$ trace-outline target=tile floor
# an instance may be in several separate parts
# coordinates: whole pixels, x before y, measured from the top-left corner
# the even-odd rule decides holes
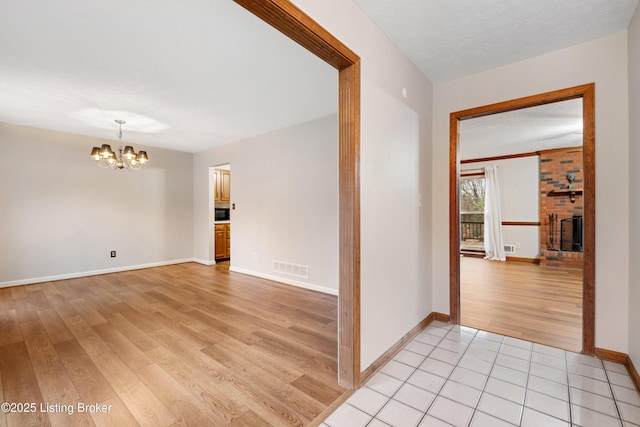
[[[482,427],[523,426],[640,427],[640,398],[624,366],[587,356],[487,332],[435,321],[411,342],[391,361],[323,422],[320,427],[362,427],[461,426]]]

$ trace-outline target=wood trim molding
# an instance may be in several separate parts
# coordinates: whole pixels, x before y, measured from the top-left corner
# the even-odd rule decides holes
[[[434,318],[434,320],[442,322],[449,323],[450,321],[450,316],[447,314],[437,312],[433,312]]]
[[[435,320],[446,322],[449,320],[449,315],[441,313],[432,312],[420,322],[384,353],[367,368],[363,372],[361,377],[363,385],[367,381],[374,375],[396,355],[412,340],[421,332],[425,329]]]
[[[360,345],[360,174],[360,61],[349,67],[339,71],[339,77],[339,257],[339,335],[338,339],[339,383],[346,387],[358,388],[361,384]]]
[[[460,322],[460,236],[459,181],[460,166],[459,155],[459,146],[458,142],[459,136],[458,128],[459,124],[459,118],[454,112],[450,116],[450,143],[449,156],[450,160],[449,177],[449,200],[450,204],[449,211],[449,228],[450,232],[449,237],[450,250],[449,254],[450,274],[450,322],[458,324]]]
[[[460,264],[459,257],[460,227],[458,219],[459,211],[459,184],[460,160],[459,156],[458,131],[459,121],[561,101],[579,98],[583,98],[583,161],[584,165],[583,222],[584,231],[583,306],[583,326],[582,331],[583,353],[593,355],[595,351],[595,182],[595,83],[582,85],[540,94],[456,112],[450,114],[450,170],[449,175],[450,187],[449,191],[450,207],[449,211],[450,245],[450,311],[452,323],[460,323]]]
[[[502,220],[501,225],[506,226],[539,226],[542,224],[539,222],[525,222],[507,221],[503,221]]]
[[[330,65],[339,70],[347,68],[359,61],[359,57],[335,37],[288,0],[233,0],[237,3],[267,23],[323,60]]]
[[[528,152],[526,153],[521,153],[508,155],[494,156],[490,157],[461,160],[459,164],[468,164],[482,162],[500,160],[504,160],[518,158],[536,156],[539,154],[536,152]]]
[[[629,355],[624,353],[614,351],[600,348],[595,348],[595,356],[604,360],[624,364],[637,390],[640,394],[640,375],[636,369]]]
[[[339,71],[338,86],[339,168],[339,262],[338,353],[338,380],[341,385],[348,388],[358,388],[360,384],[360,201],[360,90],[361,83],[360,66],[360,58],[335,37],[301,10],[287,0],[233,0],[252,13],[335,68]]]
[[[583,228],[584,232],[583,241],[584,246],[583,287],[583,353],[592,355],[595,351],[595,285],[596,243],[595,239],[596,209],[595,204],[596,200],[595,129],[595,84],[582,86],[583,108],[583,157],[584,179],[583,206]]]
[[[625,364],[632,380],[635,386],[637,391],[640,393],[640,375],[636,368],[635,367],[631,358],[627,355],[625,362]]]
[[[628,356],[627,354],[610,350],[599,348],[595,348],[594,356],[595,356],[601,359],[617,363],[626,364]]]
[[[536,156],[543,154],[557,152],[569,152],[582,151],[582,146],[576,147],[567,147],[544,150],[506,155],[471,159],[461,160],[459,164],[466,164],[482,162],[500,160],[504,160],[516,158]]]

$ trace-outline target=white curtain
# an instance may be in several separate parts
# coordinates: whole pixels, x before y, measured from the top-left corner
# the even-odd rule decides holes
[[[498,174],[498,170],[496,166],[487,166],[485,169],[485,181],[486,185],[485,194],[484,221],[484,239],[485,259],[493,260],[506,261],[506,257],[504,249],[501,221],[500,198]]]

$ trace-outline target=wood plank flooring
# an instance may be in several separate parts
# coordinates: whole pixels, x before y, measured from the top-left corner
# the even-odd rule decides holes
[[[337,383],[337,301],[336,297],[230,272],[224,264],[210,267],[187,263],[149,269],[0,289],[0,401],[17,403],[35,403],[37,411],[0,413],[0,426],[138,426],[305,426],[345,391]],[[105,412],[79,410],[79,403],[109,409]]]
[[[546,267],[524,262],[498,262],[470,257],[461,257],[461,324],[475,328],[523,339],[573,351],[580,352],[582,348],[582,271]]]

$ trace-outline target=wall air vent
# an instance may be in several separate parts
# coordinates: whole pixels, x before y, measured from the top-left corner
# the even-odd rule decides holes
[[[506,254],[514,254],[515,252],[515,245],[504,245],[504,250]]]
[[[281,261],[273,260],[272,263],[272,271],[285,274],[292,276],[308,279],[308,266],[295,264]]]

